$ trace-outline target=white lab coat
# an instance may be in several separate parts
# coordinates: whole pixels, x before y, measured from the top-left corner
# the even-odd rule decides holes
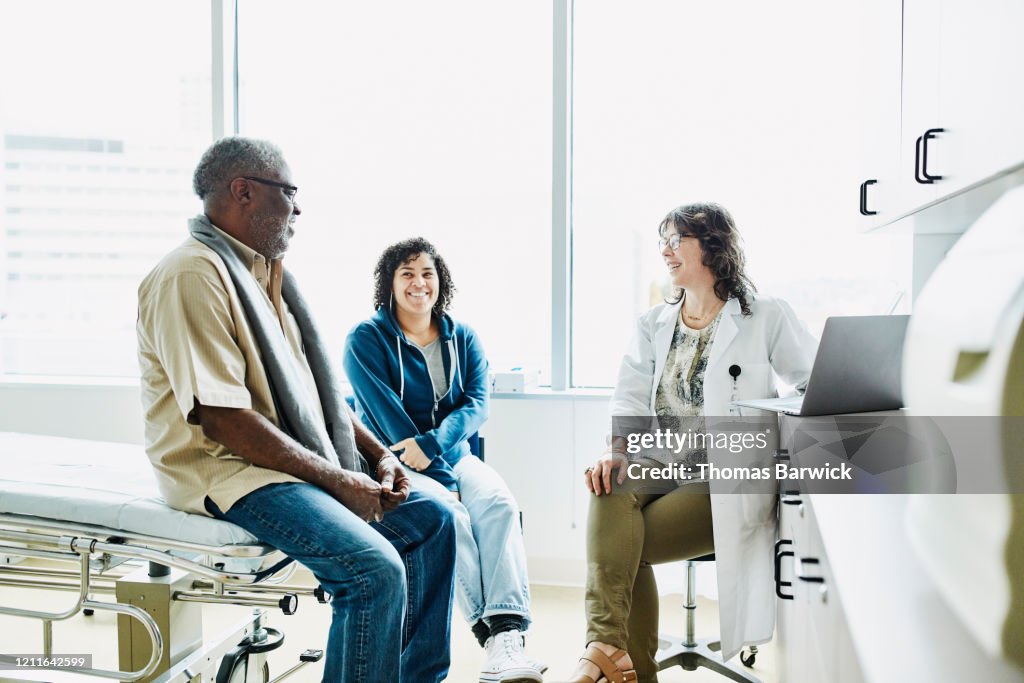
[[[709,416],[729,416],[731,400],[765,398],[777,396],[775,376],[790,385],[801,389],[806,385],[818,343],[797,318],[791,307],[782,300],[761,296],[751,301],[752,317],[743,317],[738,299],[730,299],[724,307],[713,342],[704,376],[704,415]],[[747,494],[716,495],[712,489],[711,499],[718,583],[722,655],[727,661],[745,646],[766,642],[772,638],[775,618],[774,602],[773,549],[776,534],[775,495]],[[682,304],[660,304],[641,316],[628,352],[624,355],[610,408],[611,416],[654,415],[656,394]],[[731,365],[740,365],[741,372],[735,383],[728,372]]]

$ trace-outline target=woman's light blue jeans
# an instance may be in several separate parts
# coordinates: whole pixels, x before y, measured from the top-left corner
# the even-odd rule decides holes
[[[241,498],[224,514],[207,498],[207,508],[214,516],[232,522],[306,566],[332,596],[333,617],[329,632],[323,681],[327,683],[424,683],[444,681],[450,664],[450,628],[454,555],[454,528],[451,511],[430,497],[414,492],[398,508],[385,514],[382,522],[367,524],[319,487],[306,483],[282,483],[265,486]]]
[[[455,598],[460,610],[470,624],[497,614],[514,614],[522,616],[527,627],[530,622],[530,598],[526,558],[519,516],[519,508],[506,483],[497,472],[474,455],[466,455],[453,468],[459,486],[460,502],[453,494],[432,478],[407,468],[414,488],[445,502],[454,513],[456,553],[455,582]]]

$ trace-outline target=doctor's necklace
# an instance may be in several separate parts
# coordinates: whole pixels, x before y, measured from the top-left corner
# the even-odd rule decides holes
[[[687,320],[696,321],[694,322],[706,320],[715,316],[720,312],[723,306],[722,305],[718,305],[708,312],[698,316],[692,315],[684,310],[683,313]]]
[[[685,309],[685,297],[682,308],[681,306],[681,311],[686,320],[696,322],[700,322],[713,317],[719,313],[724,306],[724,302],[720,301],[710,310],[702,315],[697,316],[689,314]]]

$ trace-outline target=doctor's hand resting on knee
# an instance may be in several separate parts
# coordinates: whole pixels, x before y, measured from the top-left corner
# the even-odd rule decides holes
[[[675,290],[674,296],[640,317],[631,344],[622,360],[610,410],[612,418],[646,417],[696,420],[701,425],[705,417],[731,415],[731,400],[776,396],[773,375],[792,386],[803,387],[809,374],[817,344],[784,301],[758,295],[746,274],[741,240],[730,213],[715,203],[697,203],[674,208],[658,226],[658,247]],[[738,596],[730,611],[720,607],[723,655],[728,659],[746,645],[771,638],[773,594],[748,592],[755,575],[772,572],[770,553],[775,530],[769,525],[744,525],[741,493],[716,502],[714,521],[708,484],[699,481],[650,491],[629,481],[626,439],[614,434],[607,452],[584,472],[586,487],[592,492],[587,525],[586,648],[570,680],[574,683],[594,683],[603,677],[645,683],[657,681],[658,592],[651,565],[716,553],[720,593]],[[708,461],[705,449],[688,449],[678,455],[688,467]],[[746,562],[735,562],[739,537],[747,538]]]

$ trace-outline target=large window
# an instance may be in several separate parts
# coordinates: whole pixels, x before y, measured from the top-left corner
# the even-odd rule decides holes
[[[857,56],[860,49],[855,3],[821,5],[810,0],[781,3],[703,3],[662,0],[629,3],[590,0],[575,3],[573,247],[573,384],[611,386],[637,316],[667,295],[669,282],[656,246],[656,227],[670,208],[693,201],[718,201],[731,211],[745,240],[748,270],[760,291],[787,299],[815,332],[828,315],[881,313],[909,303],[909,295],[896,302],[909,285],[910,238],[856,234],[857,143]]]
[[[286,263],[295,271],[338,359],[347,329],[371,314],[372,268],[384,246],[418,234],[434,242],[449,264],[458,289],[452,313],[478,330],[494,367],[525,367],[547,370],[550,364],[551,9],[549,3],[482,3],[475,0],[342,3],[294,2],[283,13],[279,2],[243,0],[240,6],[240,125],[242,134],[269,138],[281,144],[300,190],[302,212]]]
[[[448,260],[458,289],[452,314],[477,328],[495,368],[539,369],[542,383],[550,376],[552,344],[552,2],[490,3],[468,0],[341,3],[238,0],[239,133],[277,141],[291,163],[303,212],[286,263],[298,274],[336,360],[350,326],[371,314],[372,268],[385,245],[418,234],[432,240]],[[815,331],[827,315],[887,312],[909,286],[909,236],[858,235],[855,227],[857,114],[855,7],[796,0],[782,4],[588,0],[575,3],[573,28],[572,251],[560,268],[572,273],[571,378],[574,386],[610,386],[637,316],[669,293],[654,230],[666,211],[689,200],[716,200],[731,209],[745,238],[750,274],[762,292],[786,297]],[[136,284],[161,255],[185,237],[185,220],[201,208],[189,189],[192,168],[212,137],[213,99],[224,74],[212,73],[212,37],[232,46],[230,21],[213,37],[210,0],[185,0],[161,12],[133,0],[53,1],[0,4],[0,156],[0,374],[136,375],[134,327]]]
[[[0,373],[100,375],[137,375],[134,328],[136,285],[162,253],[185,237],[185,219],[198,208],[190,197],[190,172],[210,137],[210,3],[192,0],[160,8],[130,0],[52,0],[0,4],[0,215]]]

